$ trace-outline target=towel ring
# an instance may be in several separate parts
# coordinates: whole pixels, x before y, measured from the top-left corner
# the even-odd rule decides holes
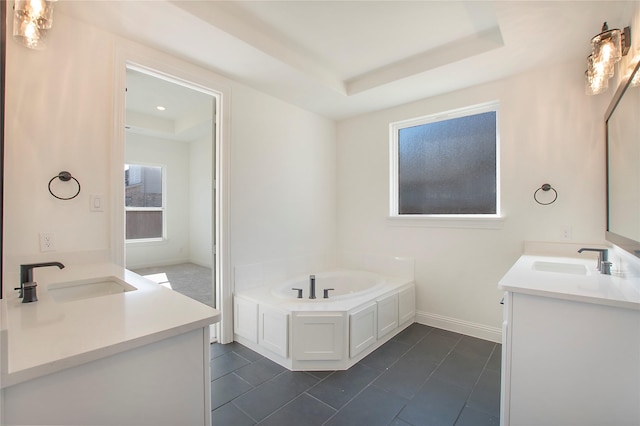
[[[49,182],[48,189],[51,195],[56,198],[62,200],[70,200],[77,197],[81,190],[81,186],[79,182],[76,178],[72,176],[70,172],[66,171],[61,171],[58,175],[54,176]],[[78,187],[77,192],[73,196],[69,197],[61,197],[53,193],[51,186],[52,182],[57,178],[64,182],[67,182],[73,179],[76,183]]]
[[[557,200],[558,194],[556,190],[550,185],[550,184],[546,183],[539,188],[534,192],[534,199],[538,204],[543,205],[549,205],[553,203]],[[542,190],[546,192],[550,190],[552,190],[554,194],[554,198],[550,202],[544,203],[538,200],[537,195],[538,197],[538,192]]]

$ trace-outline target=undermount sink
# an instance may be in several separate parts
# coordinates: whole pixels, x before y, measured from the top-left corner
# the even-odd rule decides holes
[[[577,263],[554,262],[546,261],[535,261],[532,266],[533,269],[538,271],[559,273],[579,275],[587,275],[587,269],[585,265]]]
[[[58,302],[64,302],[80,300],[137,290],[136,288],[125,282],[113,276],[96,278],[84,280],[76,281],[52,284],[48,286],[47,290],[54,300]]]

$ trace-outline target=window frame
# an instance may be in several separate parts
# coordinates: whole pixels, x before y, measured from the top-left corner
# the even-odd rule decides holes
[[[167,190],[166,165],[162,164],[142,162],[125,162],[125,167],[129,166],[156,167],[161,169],[162,207],[128,207],[125,200],[124,204],[125,226],[125,244],[154,243],[165,242],[167,239],[167,229],[166,208]],[[162,211],[162,233],[161,237],[148,238],[128,239],[126,235],[126,213],[129,211]],[[126,197],[126,183],[123,181],[124,191]]]
[[[501,207],[500,162],[500,105],[498,100],[445,111],[414,118],[389,123],[389,162],[390,166],[389,211],[388,222],[395,226],[422,226],[445,227],[478,228],[501,228],[504,218]],[[399,162],[398,137],[401,129],[484,113],[496,112],[496,213],[492,214],[399,214]]]

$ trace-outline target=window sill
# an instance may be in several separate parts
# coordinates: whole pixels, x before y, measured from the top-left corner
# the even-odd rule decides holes
[[[162,244],[166,243],[166,239],[162,238],[150,238],[146,239],[139,239],[127,240],[126,239],[125,244],[139,245],[153,245]]]
[[[423,227],[446,228],[490,229],[502,229],[505,220],[505,216],[487,215],[405,215],[399,216],[388,216],[387,222],[390,226],[403,227]]]

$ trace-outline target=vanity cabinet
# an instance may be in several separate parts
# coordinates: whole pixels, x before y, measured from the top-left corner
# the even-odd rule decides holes
[[[14,425],[204,425],[210,424],[210,386],[209,325],[205,327],[155,342],[4,388],[3,393],[3,424]]]
[[[504,300],[501,421],[502,426],[546,425],[579,426],[622,425],[636,426],[640,424],[640,310],[629,308],[507,291]]]
[[[0,407],[0,425],[155,425],[211,425],[210,325],[219,321],[221,313],[217,310],[179,294],[117,265],[108,263],[73,264],[54,274],[41,270],[38,279],[38,303],[23,304],[14,292],[0,302]],[[83,287],[98,282],[119,282],[133,288],[129,291],[109,294],[95,293],[91,286]],[[85,298],[57,298],[62,294],[53,295],[61,288],[71,290]]]

